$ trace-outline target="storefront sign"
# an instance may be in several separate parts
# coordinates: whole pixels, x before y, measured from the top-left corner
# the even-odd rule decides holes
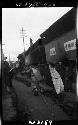
[[[55,55],[56,55],[56,51],[55,48],[51,48],[50,51],[50,56]]]
[[[76,49],[76,39],[69,41],[64,43],[65,52],[66,51],[68,51]]]

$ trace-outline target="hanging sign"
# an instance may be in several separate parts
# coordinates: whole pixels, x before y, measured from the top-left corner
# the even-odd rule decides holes
[[[72,40],[64,43],[65,52],[66,51],[68,51],[76,49],[76,39],[74,39]]]
[[[55,55],[56,55],[56,51],[55,48],[51,48],[50,51],[50,56]]]

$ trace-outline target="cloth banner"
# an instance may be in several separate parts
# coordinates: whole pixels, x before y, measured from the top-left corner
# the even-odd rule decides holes
[[[61,93],[64,89],[63,81],[62,80],[59,73],[55,70],[57,69],[51,67],[51,65],[49,65],[49,67],[52,79],[55,89],[57,94]]]

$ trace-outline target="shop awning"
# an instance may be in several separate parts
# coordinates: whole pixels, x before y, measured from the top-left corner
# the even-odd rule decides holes
[[[55,39],[60,37],[62,35],[70,31],[76,27],[76,22],[77,8],[73,7],[75,8],[73,8],[63,16],[59,19],[53,24],[45,31],[41,34],[40,33],[40,37],[43,39],[44,37],[46,40],[42,43],[45,44],[46,44]]]

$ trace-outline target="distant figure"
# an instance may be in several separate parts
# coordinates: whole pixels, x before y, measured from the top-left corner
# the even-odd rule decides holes
[[[54,87],[53,84],[50,73],[49,66],[48,64],[42,64],[44,65],[39,65],[39,70],[43,79],[42,82],[44,84],[46,84],[52,87],[53,88]]]
[[[42,77],[38,67],[32,66],[34,67],[30,67],[32,68],[33,75],[34,73],[35,78],[37,81],[41,81],[42,79]]]
[[[40,80],[41,82],[42,78],[42,77],[40,73],[38,68],[35,66],[31,66],[31,70],[32,70],[31,74],[31,78],[34,86],[38,86]]]
[[[32,90],[34,93],[34,95],[38,95],[39,85],[40,81],[43,79],[40,72],[38,67],[36,66],[30,66],[31,72],[31,82]]]
[[[60,75],[64,85],[64,90],[65,88],[65,68],[66,68],[62,62],[58,62],[55,67],[57,71]]]
[[[72,85],[74,77],[72,76],[74,76],[73,69],[71,66],[67,66],[66,69],[65,75],[66,73],[65,77],[66,81],[65,79],[66,88],[66,91],[72,91]]]

